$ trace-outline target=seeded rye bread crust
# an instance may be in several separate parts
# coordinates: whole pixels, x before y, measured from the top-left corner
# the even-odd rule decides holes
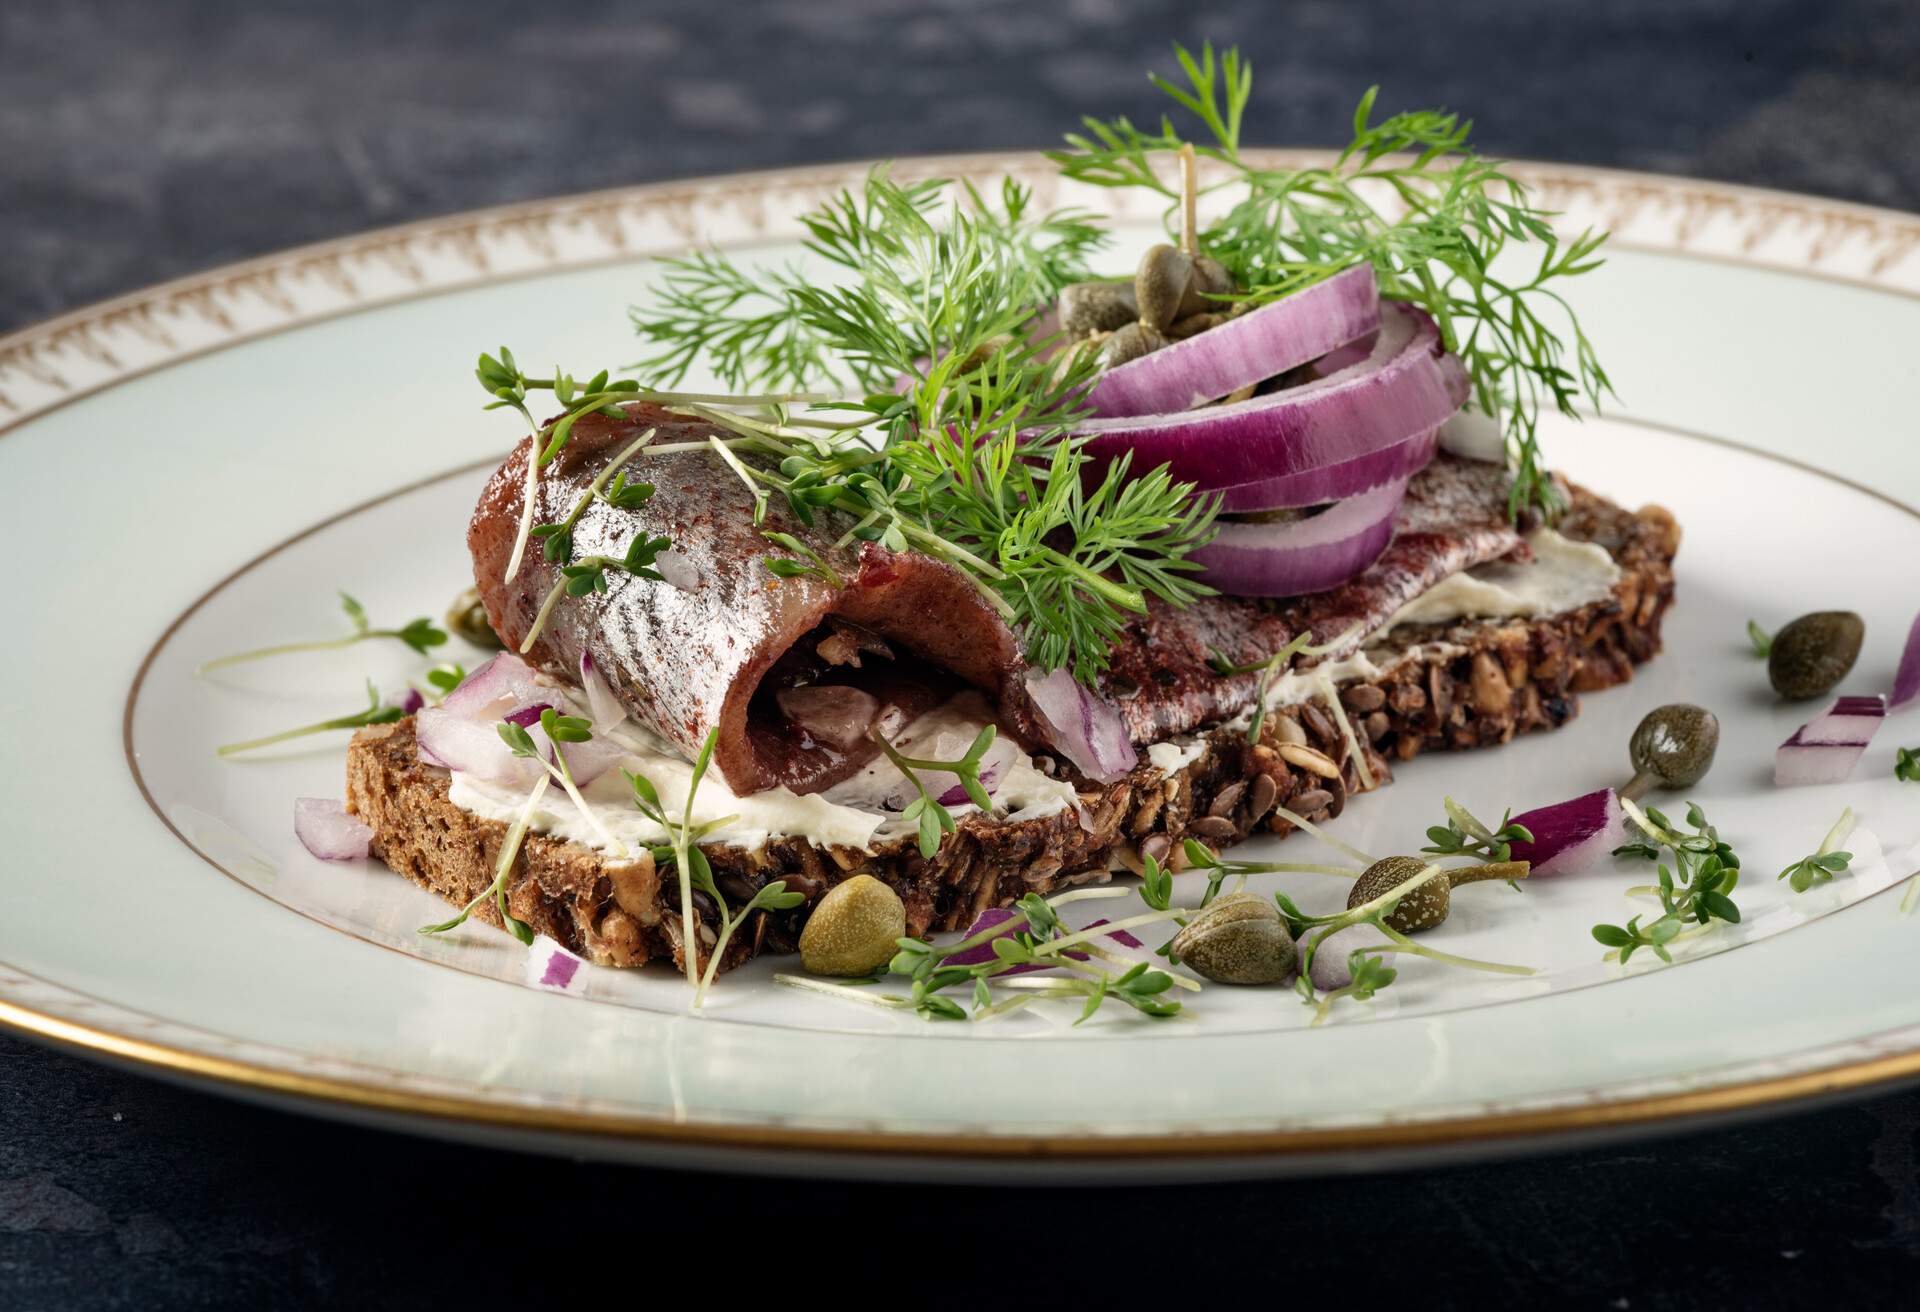
[[[809,897],[809,904],[784,913],[759,913],[729,944],[725,969],[761,952],[793,952],[812,901],[851,873],[872,873],[900,892],[911,935],[964,928],[980,911],[1022,896],[1105,880],[1111,868],[1138,868],[1143,850],[1181,868],[1181,841],[1191,835],[1216,848],[1261,831],[1286,834],[1296,828],[1273,813],[1281,805],[1314,821],[1338,815],[1361,784],[1343,736],[1323,702],[1308,702],[1269,714],[1256,744],[1240,729],[1219,726],[1176,740],[1194,758],[1169,775],[1145,760],[1121,781],[1082,793],[1083,809],[1013,824],[976,814],[964,817],[931,860],[921,858],[911,835],[881,841],[871,853],[777,837],[755,852],[724,845],[705,845],[719,887],[736,906],[774,878]],[[1633,514],[1577,486],[1560,530],[1608,549],[1623,571],[1611,597],[1563,614],[1534,620],[1487,620],[1396,628],[1393,657],[1376,681],[1342,685],[1341,696],[1377,787],[1391,778],[1391,764],[1427,751],[1499,744],[1520,733],[1559,727],[1578,713],[1576,694],[1621,684],[1660,647],[1660,624],[1673,596],[1672,564],[1681,533],[1670,512],[1652,505]],[[467,813],[449,800],[449,773],[419,761],[412,717],[356,733],[348,755],[347,806],[374,830],[373,851],[396,872],[460,906],[490,886],[507,825]],[[624,865],[580,845],[529,833],[510,877],[507,904],[534,929],[600,965],[631,966],[666,958],[685,969],[677,880],[645,859]],[[698,894],[699,958],[715,942],[714,908]],[[475,910],[479,919],[501,923],[490,899]]]

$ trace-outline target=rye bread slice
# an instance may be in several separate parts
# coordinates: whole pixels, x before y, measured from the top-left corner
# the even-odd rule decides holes
[[[1306,702],[1270,714],[1256,743],[1240,727],[1216,726],[1176,740],[1183,759],[1170,773],[1146,761],[1114,785],[1088,787],[1079,810],[1013,823],[978,814],[964,817],[933,858],[922,859],[911,836],[883,840],[870,852],[778,837],[754,852],[726,845],[705,845],[719,888],[736,905],[774,878],[807,895],[810,904],[784,913],[759,913],[729,944],[724,969],[760,952],[792,952],[812,901],[851,873],[868,872],[892,885],[904,899],[911,934],[963,928],[981,911],[1025,895],[1106,880],[1113,869],[1137,869],[1144,850],[1180,867],[1182,840],[1192,835],[1216,849],[1258,832],[1289,833],[1296,827],[1274,813],[1278,805],[1314,820],[1337,816],[1363,783],[1345,736],[1324,702]],[[1672,564],[1681,534],[1670,512],[1654,505],[1631,513],[1577,486],[1560,530],[1609,550],[1623,572],[1610,597],[1553,617],[1399,627],[1379,679],[1341,685],[1341,700],[1363,750],[1374,788],[1391,779],[1391,765],[1426,751],[1496,745],[1525,732],[1559,727],[1578,713],[1577,693],[1619,685],[1660,648],[1660,624],[1673,596]],[[490,885],[507,825],[466,812],[450,802],[448,772],[420,761],[410,719],[357,732],[347,755],[347,807],[374,828],[373,850],[393,871],[462,906]],[[645,859],[623,866],[584,846],[530,833],[508,880],[512,913],[583,957],[602,965],[635,966],[661,958],[686,967],[677,881]],[[698,894],[700,956],[716,941],[715,908]],[[495,926],[501,922],[490,900],[474,913]]]

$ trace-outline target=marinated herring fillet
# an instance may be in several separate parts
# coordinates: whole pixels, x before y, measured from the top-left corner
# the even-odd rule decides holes
[[[575,555],[623,555],[635,535],[670,537],[677,570],[691,577],[686,588],[610,570],[607,592],[560,599],[527,656],[548,672],[577,683],[583,651],[635,719],[691,758],[716,727],[715,767],[739,795],[784,785],[799,793],[817,792],[852,774],[879,750],[860,734],[842,747],[791,724],[779,706],[780,691],[817,684],[852,686],[875,696],[885,719],[902,723],[946,698],[958,684],[972,684],[993,700],[1008,728],[1030,743],[1041,737],[1018,688],[1022,665],[1018,643],[977,588],[958,570],[922,555],[893,553],[869,544],[838,547],[845,523],[805,526],[775,497],[756,526],[749,488],[711,451],[640,453],[627,465],[628,479],[654,484],[657,495],[635,511],[593,501],[574,528]],[[492,626],[510,648],[519,648],[561,569],[530,550],[512,581],[502,581],[521,515],[529,441],[522,441],[484,490],[467,532],[478,587]],[[654,445],[700,443],[723,433],[705,422],[641,404],[622,422],[594,414],[579,421],[565,450],[541,472],[535,522],[563,521],[596,475],[645,429],[657,429]],[[825,561],[839,583],[813,575],[776,579],[764,562],[793,555],[765,539],[762,531],[790,533]]]
[[[752,493],[718,455],[701,449],[653,454],[644,449],[625,466],[628,479],[654,484],[658,494],[635,510],[592,501],[574,527],[575,556],[621,556],[635,536],[671,538],[674,569],[688,588],[610,570],[608,592],[561,597],[527,654],[552,675],[576,681],[584,652],[634,718],[690,757],[716,727],[715,767],[739,795],[783,785],[798,793],[818,792],[850,776],[878,751],[859,726],[852,734],[821,733],[788,716],[795,688],[853,688],[870,696],[879,728],[897,727],[969,684],[991,699],[1002,727],[1030,748],[1047,745],[1047,725],[1027,697],[1020,643],[971,580],[944,562],[863,543],[839,547],[842,525],[807,527],[774,497],[756,527]],[[1262,659],[1306,631],[1322,644],[1351,633],[1348,650],[1406,602],[1452,573],[1525,548],[1506,515],[1503,470],[1442,455],[1412,480],[1390,547],[1359,579],[1330,592],[1284,602],[1215,596],[1178,610],[1157,602],[1117,640],[1099,692],[1118,709],[1133,741],[1142,745],[1238,714],[1253,703],[1258,677],[1214,673],[1214,652],[1237,664]],[[561,569],[530,551],[511,582],[502,579],[521,514],[529,440],[490,479],[470,524],[468,541],[489,621],[511,648],[522,644]],[[612,459],[650,427],[659,446],[702,442],[721,432],[703,421],[641,404],[623,422],[592,414],[576,424],[569,446],[540,475],[536,522],[560,522]],[[815,573],[778,580],[765,562],[793,554],[767,541],[765,531],[790,533],[823,560],[838,580]]]

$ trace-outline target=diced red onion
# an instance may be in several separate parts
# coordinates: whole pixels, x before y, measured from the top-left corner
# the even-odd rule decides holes
[[[441,704],[442,709],[465,718],[475,720],[496,720],[514,707],[525,705],[552,692],[538,681],[537,671],[514,653],[502,652],[472,672]]]
[[[978,773],[981,786],[991,795],[999,780],[1002,762],[995,760],[983,763]],[[939,795],[936,800],[943,806],[952,806],[971,801],[964,785],[956,782]]]
[[[1363,923],[1349,926],[1331,933],[1316,947],[1309,969],[1310,981],[1315,988],[1324,992],[1344,988],[1353,981],[1348,959],[1356,949],[1387,945],[1388,943],[1373,926]],[[1318,931],[1308,928],[1307,941]]]
[[[1776,751],[1774,779],[1777,786],[1797,786],[1840,782],[1849,777],[1869,743],[1880,721],[1872,717],[1847,716],[1857,741],[1812,741],[1806,736],[1810,730],[1825,737],[1838,734],[1838,726],[1831,724],[1819,728],[1833,708],[1798,730]]]
[[[1314,470],[1218,489],[1220,513],[1228,514],[1308,507],[1344,500],[1383,484],[1407,479],[1430,464],[1438,447],[1438,429],[1424,431],[1391,447]]]
[[[1027,927],[1024,918],[1018,926],[1008,924],[1016,914],[1009,908],[990,908],[980,914],[961,936],[963,941],[997,926],[1009,925],[1004,931],[994,935],[994,939],[1010,937]],[[943,959],[943,966],[971,966],[991,963],[996,960],[991,939],[965,951]],[[1137,937],[1124,930],[1116,930],[1105,936],[1121,946],[1137,949],[1145,946]],[[1026,964],[1009,968],[1003,975],[1018,975],[1056,968],[1038,964]],[[1089,961],[1090,954],[1069,947],[1063,955],[1078,961]],[[1111,923],[1104,918],[1090,923],[1086,928],[1090,930]]]
[[[1371,265],[1358,265],[1296,293],[1105,372],[1096,381],[1088,398],[1096,414],[1112,417],[1139,416],[1187,410],[1281,374],[1376,332],[1381,322],[1378,289]]]
[[[419,711],[425,704],[425,698],[418,689],[409,687],[404,695],[396,705],[403,715],[412,715]]]
[[[1046,673],[1030,669],[1023,676],[1027,693],[1049,733],[1049,742],[1086,776],[1104,784],[1123,777],[1134,765],[1138,757],[1119,712],[1075,680],[1070,670],[1062,668]]]
[[[531,728],[539,723],[543,712],[553,708],[551,702],[542,701],[517,708],[501,718],[522,728]]]
[[[1597,862],[1628,840],[1627,818],[1614,789],[1607,788],[1512,817],[1512,823],[1519,824],[1533,834],[1533,841],[1511,843],[1511,859],[1530,862],[1532,877],[1574,873]]]
[[[295,802],[294,829],[296,836],[309,853],[322,860],[337,861],[364,859],[369,855],[373,830],[361,820],[348,814],[340,800],[298,797]]]
[[[578,787],[585,787],[626,757],[626,749],[598,735],[586,742],[563,744],[560,750],[566,761],[570,773]],[[536,730],[534,736],[551,758],[553,748],[552,742],[546,741],[543,732]]]
[[[563,990],[571,988],[577,980],[581,967],[587,964],[584,959],[572,953],[552,938],[541,936],[536,938],[529,951],[526,966],[527,981],[539,987]]]
[[[430,763],[500,785],[519,788],[530,787],[543,773],[538,763],[514,756],[498,735],[499,720],[473,720],[443,708],[425,708],[416,718],[416,740],[422,757]]]
[[[1419,309],[1390,303],[1382,307],[1382,325],[1373,348],[1364,360],[1316,381],[1231,404],[1169,414],[1087,421],[1080,429],[1089,439],[1087,450],[1098,460],[1111,460],[1132,452],[1132,469],[1142,472],[1167,464],[1174,479],[1195,483],[1201,491],[1274,480],[1381,453],[1441,424],[1461,407],[1468,393],[1468,380],[1458,360],[1443,350],[1437,325]]]
[[[1228,595],[1275,597],[1301,596],[1334,588],[1358,575],[1383,552],[1393,536],[1395,519],[1408,485],[1403,480],[1369,490],[1309,518],[1283,522],[1217,521],[1213,540],[1188,556],[1202,567],[1200,579]]]
[[[1877,694],[1863,696],[1842,695],[1799,729],[1797,736],[1802,743],[1820,745],[1865,745],[1871,742],[1886,714],[1886,700]]]
[[[1889,705],[1889,709],[1899,709],[1920,696],[1920,617],[1916,617],[1910,629],[1897,672]]]
[[[538,762],[515,756],[498,735],[500,720],[474,721],[440,708],[425,708],[416,718],[416,741],[424,760],[504,787],[529,788],[544,773]],[[598,735],[587,742],[563,744],[561,751],[576,785],[584,788],[625,756],[624,748]],[[550,760],[555,746],[539,726],[536,710],[528,730],[538,752]]]
[[[880,710],[879,699],[861,689],[841,684],[819,684],[783,689],[774,696],[780,710],[790,722],[814,738],[834,748],[847,750],[864,739]]]
[[[618,700],[604,676],[599,673],[589,652],[583,651],[580,664],[581,682],[596,733],[601,733],[612,729],[624,721],[628,714],[624,705]]]

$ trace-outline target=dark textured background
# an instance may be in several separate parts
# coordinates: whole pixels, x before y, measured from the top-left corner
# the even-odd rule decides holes
[[[902,0],[543,5],[482,0],[301,5],[225,0],[194,3],[8,3],[0,18],[0,331],[149,282],[304,241],[483,204],[657,178],[850,157],[1047,144],[1081,112],[1155,114],[1142,74],[1176,37],[1242,43],[1261,72],[1249,141],[1332,145],[1366,83],[1383,82],[1383,104],[1443,103],[1473,111],[1488,151],[1704,175],[1920,209],[1920,5],[1905,1],[1690,0],[1163,4],[1097,0],[915,4]],[[657,1300],[683,1278],[697,1303],[761,1291],[835,1292],[850,1306],[1075,1300],[1125,1307],[1160,1292],[1176,1307],[1211,1273],[1261,1301],[1328,1276],[1359,1300],[1632,1308],[1913,1304],[1920,1267],[1920,1095],[1903,1094],[1736,1129],[1535,1161],[1322,1183],[1036,1193],[752,1182],[576,1165],[430,1144],[250,1109],[0,1039],[0,1307],[407,1306],[471,1296],[547,1302],[565,1285],[611,1276],[622,1301]]]

